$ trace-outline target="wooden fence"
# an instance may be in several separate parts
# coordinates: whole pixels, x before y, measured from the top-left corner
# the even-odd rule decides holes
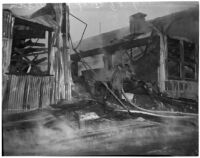
[[[3,93],[3,111],[12,112],[19,112],[32,110],[46,107],[47,106],[54,103],[54,77],[52,76],[33,76],[27,75],[23,76],[15,75],[9,75],[5,76],[4,74],[3,79],[3,84],[7,84],[4,86]]]

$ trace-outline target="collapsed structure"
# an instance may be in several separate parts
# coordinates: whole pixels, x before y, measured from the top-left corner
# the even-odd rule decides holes
[[[75,155],[114,154],[171,155],[181,154],[190,155],[198,155],[198,112],[196,103],[188,99],[197,100],[198,94],[198,8],[195,8],[145,22],[145,14],[138,13],[130,17],[130,27],[119,29],[83,40],[84,33],[75,49],[72,45],[69,30],[69,8],[64,4],[49,4],[34,13],[28,18],[15,15],[9,10],[3,10],[3,115],[3,141],[3,155]],[[166,93],[167,97],[187,99],[186,104],[180,104],[185,106],[174,106],[172,102],[166,103],[159,99]],[[136,94],[135,88],[147,85],[150,92],[141,97],[142,103],[132,97]],[[89,97],[82,97],[85,93],[73,86],[79,86],[80,81],[88,82]],[[127,95],[123,91],[132,93],[131,98]],[[72,88],[72,96],[75,100],[71,100],[71,86]],[[72,86],[71,71],[74,84]],[[120,90],[124,98],[120,98]],[[78,51],[77,49],[82,40],[82,43]],[[152,95],[153,90],[157,95]],[[87,25],[79,19],[74,16],[78,20]],[[43,110],[33,110],[43,108]],[[70,55],[71,51],[75,53]]]
[[[198,100],[198,51],[199,35],[198,37],[199,22],[198,18],[199,12],[197,7],[186,10],[148,21],[145,21],[145,14],[139,13],[132,15],[129,20],[131,26],[105,33],[83,40],[80,48],[81,56],[91,67],[97,74],[93,75],[90,70],[83,68],[79,62],[79,58],[76,53],[70,56],[73,61],[73,78],[82,75],[87,79],[85,80],[107,81],[111,80],[111,76],[113,75],[115,66],[123,65],[132,71],[134,77],[138,80],[150,83],[151,88],[157,88],[159,92],[173,98],[180,98]]]
[[[71,96],[71,83],[70,62],[69,27],[69,7],[65,4],[47,4],[47,5],[34,13],[29,17],[24,17],[16,15],[10,10],[6,9],[3,10],[3,53],[2,58],[3,64],[2,68],[3,78],[3,85],[2,89],[3,99],[3,111],[15,112],[19,112],[41,108],[57,102],[62,99],[70,100]]]
[[[25,111],[45,107],[48,105],[57,103],[61,100],[70,100],[72,83],[71,71],[74,83],[82,75],[88,81],[101,81],[106,82],[111,81],[115,82],[111,85],[117,89],[121,89],[119,81],[120,76],[124,79],[128,78],[135,81],[132,85],[124,83],[123,88],[128,92],[133,92],[134,86],[138,84],[138,80],[148,83],[150,87],[158,92],[173,98],[182,98],[198,100],[198,39],[198,8],[194,8],[155,19],[149,21],[145,21],[146,14],[138,13],[131,16],[129,20],[130,26],[125,28],[119,29],[83,40],[79,48],[80,54],[71,54],[70,52],[77,51],[70,45],[69,22],[69,8],[61,4],[49,4],[34,13],[29,18],[16,15],[9,10],[3,10],[3,94],[3,110],[8,111]],[[87,69],[80,63],[82,57],[90,67]],[[91,92],[95,92],[94,83],[89,86]],[[95,76],[89,69],[91,69],[96,72]],[[121,73],[119,76],[116,71]]]

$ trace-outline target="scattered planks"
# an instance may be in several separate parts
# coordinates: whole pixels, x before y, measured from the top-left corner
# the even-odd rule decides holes
[[[14,50],[14,54],[16,54],[16,53],[25,55],[26,54],[40,52],[42,51],[47,53],[48,49],[46,48],[27,48],[21,49],[15,48]]]

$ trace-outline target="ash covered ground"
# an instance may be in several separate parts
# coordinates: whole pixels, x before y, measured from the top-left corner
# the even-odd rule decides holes
[[[198,155],[198,127],[194,120],[191,121],[187,119],[182,120],[176,119],[161,119],[149,118],[144,116],[130,115],[126,113],[117,113],[107,108],[103,109],[101,104],[89,101],[83,101],[72,108],[66,108],[67,104],[64,109],[54,109],[50,108],[42,111],[29,114],[25,116],[16,116],[21,118],[22,122],[12,122],[12,119],[16,120],[14,116],[7,118],[7,120],[3,127],[3,155],[43,155],[47,156],[58,155]],[[91,112],[96,113],[100,118],[83,122],[77,121],[77,113],[87,113]],[[27,122],[23,120],[28,120]]]

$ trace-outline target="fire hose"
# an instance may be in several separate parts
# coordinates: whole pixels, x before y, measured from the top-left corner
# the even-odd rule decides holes
[[[127,102],[133,107],[142,112],[148,115],[151,115],[161,117],[198,117],[198,114],[191,113],[177,112],[158,111],[145,109],[138,106],[132,102],[127,98],[123,89],[122,87],[122,95],[125,97],[126,101]],[[112,95],[120,104],[123,109],[130,114],[133,113],[133,110],[130,110],[118,97],[108,86],[106,82],[101,81],[101,82]],[[89,65],[84,61],[83,60],[80,54],[77,50],[77,46],[76,48],[74,48],[72,40],[70,34],[69,35],[69,40],[70,38],[72,48],[77,55],[79,56],[80,60],[83,64],[87,71],[89,67],[89,70],[94,74],[96,74],[95,70],[94,72],[93,70],[90,65]],[[85,33],[85,30],[84,31]],[[170,115],[172,116],[169,116]]]
[[[198,117],[198,114],[191,113],[175,112],[159,111],[145,109],[140,107],[133,103],[127,98],[123,89],[122,90],[122,94],[125,98],[127,102],[138,110],[148,115],[160,117],[166,117],[170,118],[179,117],[185,117],[183,118],[190,117],[188,118],[193,117]],[[125,110],[126,111],[131,114],[131,113],[136,112],[136,111],[128,109],[124,104],[115,94],[108,86],[106,82],[101,81],[101,82],[106,88],[115,98]],[[81,60],[81,61],[86,69],[88,69],[87,66],[91,69],[89,69],[94,75],[95,73],[91,67],[85,62]],[[80,59],[81,58],[79,53],[78,53],[76,49],[73,50],[79,55]],[[170,115],[172,116],[169,116]],[[181,115],[183,116],[180,116]]]
[[[123,89],[122,90],[122,94],[128,103],[133,107],[140,111],[142,111],[146,113],[147,114],[151,114],[149,115],[155,114],[157,116],[162,116],[160,115],[167,117],[171,117],[171,116],[175,117],[174,116],[178,117],[182,116],[186,117],[184,116],[193,117],[198,117],[198,114],[191,113],[179,112],[174,112],[162,111],[150,110],[142,108],[138,106],[129,100],[126,95]],[[130,111],[131,113],[131,110]]]

